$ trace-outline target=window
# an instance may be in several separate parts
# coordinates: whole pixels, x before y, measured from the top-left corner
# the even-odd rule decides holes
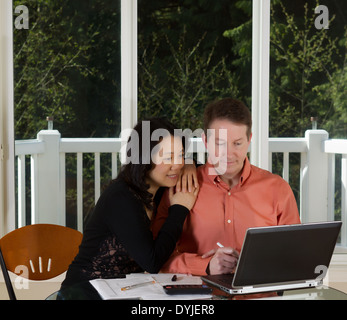
[[[346,75],[347,61],[347,38],[346,17],[347,3],[340,1],[328,0],[324,1],[324,5],[319,6],[317,1],[296,1],[271,1],[271,39],[270,126],[270,136],[279,137],[302,137],[307,129],[312,128],[311,117],[318,123],[318,128],[327,130],[331,138],[346,138],[347,126],[347,101],[346,97],[347,87]]]
[[[347,77],[347,35],[346,20],[347,2],[327,0],[320,6],[317,1],[307,1],[295,0],[293,1],[271,1],[271,32],[270,41],[271,45],[270,90],[269,102],[270,108],[270,124],[269,129],[271,137],[303,137],[306,130],[313,128],[326,130],[329,134],[329,138],[346,138],[347,128]],[[331,219],[341,220],[341,194],[342,190],[341,179],[341,154],[332,157],[335,178],[335,185],[329,188],[336,190],[334,215]],[[290,183],[299,203],[300,159],[300,154],[292,153],[289,159],[291,168]],[[273,154],[274,171],[279,174],[282,169],[282,154]]]
[[[47,116],[54,128],[58,130],[62,138],[75,137],[83,138],[94,137],[118,137],[121,130],[121,54],[120,50],[121,34],[121,1],[107,0],[56,0],[42,1],[32,0],[24,2],[29,15],[29,24],[23,27],[18,25],[13,29],[14,83],[14,124],[16,140],[35,139],[39,131],[47,128]],[[66,155],[66,222],[68,226],[76,227],[76,154]],[[84,211],[86,216],[95,205],[90,194],[94,195],[93,182],[94,159],[92,154],[83,154],[83,168]],[[101,158],[102,184],[107,184],[110,178],[111,157]],[[25,199],[26,205],[26,224],[30,223],[31,193],[28,188]],[[30,172],[30,156],[25,157],[26,172]],[[13,13],[23,1],[13,1]],[[26,185],[30,185],[30,174],[26,174]]]
[[[138,0],[138,7],[139,22],[138,27],[138,113],[139,119],[156,116],[166,116],[182,128],[188,128],[193,131],[202,127],[202,118],[203,110],[207,103],[215,99],[229,96],[233,96],[243,100],[251,107],[252,49],[252,1],[239,1],[221,0],[215,1],[203,0],[197,1],[165,0],[157,1]]]
[[[139,118],[158,115],[170,115],[181,127],[201,127],[201,109],[208,101],[227,95],[237,95],[251,105],[251,68],[252,1],[230,1],[222,0],[215,3],[208,1],[154,1],[150,3],[136,0],[44,1],[30,0],[25,3],[29,16],[29,21],[19,21],[10,36],[14,20],[23,12],[15,10],[23,2],[8,0],[1,5],[7,7],[7,11],[2,11],[2,21],[6,22],[8,36],[13,38],[15,125],[15,139],[33,139],[40,130],[47,128],[46,117],[53,117],[53,129],[58,129],[62,137],[116,137],[122,127],[129,128],[135,123],[138,99]],[[139,61],[139,93],[137,93],[137,61]],[[15,227],[13,221],[6,221],[8,229]],[[29,157],[24,158],[24,167],[29,167]],[[83,168],[92,169],[88,158]],[[26,193],[25,201],[30,203],[30,193]],[[14,216],[12,209],[5,212],[9,216]],[[192,89],[196,85],[200,88],[195,94]],[[139,17],[139,33],[137,26],[137,10]],[[167,76],[167,81],[162,85],[163,76]],[[6,163],[13,166],[13,158]],[[28,22],[28,28],[19,25]],[[11,204],[15,197],[9,196]],[[135,54],[139,45],[139,56]],[[193,121],[186,123],[189,116]],[[154,91],[156,85],[162,86]],[[76,162],[74,158],[66,161]],[[160,100],[166,104],[160,106]],[[101,117],[102,123],[96,120]],[[30,221],[30,210],[27,215]],[[243,39],[242,45],[237,44]]]
[[[123,128],[132,127],[136,120],[152,116],[167,116],[176,122],[178,126],[194,130],[200,127],[203,107],[213,99],[231,95],[243,100],[252,108],[254,133],[252,141],[251,163],[281,174],[290,162],[290,170],[286,174],[298,200],[302,185],[301,174],[305,169],[302,159],[295,152],[305,154],[305,141],[286,141],[285,145],[300,151],[282,152],[282,140],[273,141],[272,166],[268,166],[269,144],[268,137],[303,137],[303,133],[317,123],[318,127],[327,130],[332,138],[346,138],[346,84],[345,71],[346,51],[345,4],[329,1],[319,8],[315,0],[305,1],[261,0],[257,1],[243,0],[229,1],[190,0],[150,1],[141,0],[29,1],[25,4],[29,9],[29,29],[12,29],[13,22],[9,18],[21,1],[14,1],[12,8],[7,7],[11,0],[1,1],[1,23],[7,27],[1,31],[14,38],[15,109],[16,139],[35,138],[38,131],[47,128],[46,116],[54,116],[53,126],[64,137],[117,137]],[[326,144],[329,161],[335,164],[335,185],[337,202],[345,203],[342,186],[345,185],[346,155],[340,151],[343,141],[336,152],[334,143]],[[8,90],[11,76],[9,71],[0,86],[10,100],[12,87]],[[88,196],[90,181],[84,180],[86,215],[93,205]],[[92,170],[94,165],[87,154],[83,159],[85,178]],[[12,64],[11,59],[3,58],[9,47],[1,48],[1,67]],[[68,176],[71,172],[71,201],[75,196],[73,176],[77,170],[71,166]],[[334,218],[339,218],[345,210],[336,206]],[[12,141],[8,125],[5,141]],[[75,163],[75,156],[67,156],[65,161]],[[6,114],[6,124],[12,119],[12,114]],[[5,164],[13,165],[13,159],[8,157]],[[110,177],[102,173],[106,182]],[[0,115],[4,115],[3,104]],[[325,29],[327,20],[330,28]],[[71,227],[76,223],[72,218]],[[31,201],[28,193],[26,201]],[[8,171],[7,176],[15,175]]]
[[[8,226],[14,226],[14,211],[14,147],[13,124],[13,75],[12,52],[12,2],[8,1],[0,1],[0,35],[1,39],[0,50],[0,126],[0,202],[0,236],[4,234],[8,230]]]
[[[40,1],[34,0],[25,2],[30,15],[29,29],[20,29],[14,28],[14,73],[15,133],[16,139],[34,139],[39,131],[47,128],[46,117],[54,117],[54,128],[58,129],[63,137],[110,137],[118,136],[120,132],[120,89],[120,1],[103,0],[51,1]],[[13,1],[14,8],[22,3],[20,1]]]
[[[14,62],[15,132],[16,140],[33,139],[41,129],[47,129],[46,117],[53,117],[53,128],[59,131],[62,138],[75,137],[118,137],[121,129],[121,80],[120,35],[121,19],[120,10],[134,1],[91,0],[87,1],[35,1],[26,2],[30,15],[29,28],[14,29]],[[138,3],[138,118],[158,116],[167,116],[181,127],[195,129],[202,127],[202,112],[205,105],[211,100],[225,96],[237,96],[251,105],[251,72],[252,2],[221,0],[217,2],[205,1],[140,1]],[[66,221],[68,226],[76,227],[76,154],[66,155]],[[83,194],[84,216],[88,215],[94,207],[93,194],[94,155],[84,154],[83,159]],[[101,159],[103,184],[110,180],[110,159]],[[29,187],[25,195],[26,224],[31,222],[30,207],[32,193]],[[130,30],[135,26],[130,18],[124,29]],[[26,156],[25,165],[30,173],[30,156]],[[123,68],[123,77],[132,72],[129,68]],[[26,185],[30,185],[30,175],[26,174]],[[15,9],[22,1],[13,1]],[[127,37],[124,46],[132,42]]]

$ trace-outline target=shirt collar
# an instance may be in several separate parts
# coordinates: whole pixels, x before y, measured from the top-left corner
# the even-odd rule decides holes
[[[213,165],[208,162],[207,162],[205,166],[205,171],[206,175],[211,182],[215,184],[217,183],[221,183],[222,181],[216,171]],[[239,185],[242,186],[248,178],[250,176],[251,170],[251,165],[247,157],[246,156],[244,163],[244,164],[241,175],[239,181]]]

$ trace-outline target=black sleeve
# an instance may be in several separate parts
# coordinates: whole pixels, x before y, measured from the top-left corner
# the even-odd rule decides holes
[[[148,221],[145,216],[145,211],[141,203],[131,195],[124,192],[117,200],[114,196],[108,205],[109,210],[106,218],[110,229],[117,237],[126,249],[131,257],[138,263],[143,270],[152,273],[157,273],[170,256],[175,248],[177,242],[181,234],[184,221],[189,211],[186,207],[179,205],[174,205],[169,208],[169,215],[158,234],[157,238],[153,241],[153,236],[149,226]]]

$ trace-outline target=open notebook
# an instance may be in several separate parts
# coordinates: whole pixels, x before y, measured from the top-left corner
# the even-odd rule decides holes
[[[107,300],[130,299],[153,300],[166,300],[171,299],[178,300],[207,299],[211,298],[211,294],[196,294],[170,295],[166,294],[163,288],[164,285],[173,284],[202,284],[202,280],[197,276],[191,276],[180,274],[176,274],[178,279],[174,282],[171,281],[173,274],[163,273],[156,274],[134,273],[126,276],[126,278],[108,279],[96,279],[89,281],[98,292],[102,299]],[[138,284],[144,284],[144,285],[127,290],[122,290],[122,288],[129,286],[137,285]]]

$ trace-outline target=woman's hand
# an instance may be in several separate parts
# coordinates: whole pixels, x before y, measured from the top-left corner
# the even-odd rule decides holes
[[[192,192],[193,190],[199,186],[197,176],[195,163],[191,164],[185,164],[181,171],[180,176],[178,179],[176,186],[176,191],[180,191],[185,192],[187,191]]]
[[[190,210],[191,210],[194,205],[199,191],[199,187],[195,188],[196,187],[192,187],[192,191],[188,191],[184,192],[180,191],[174,191],[174,187],[170,187],[169,190],[169,195],[170,205],[178,204],[184,206]]]

